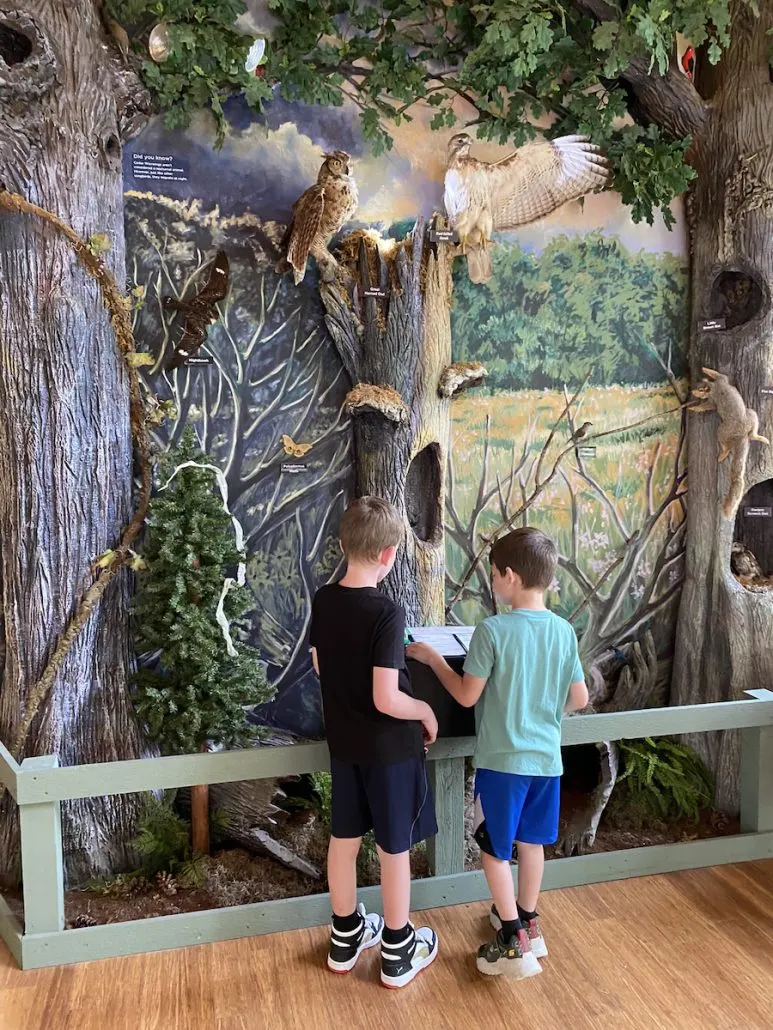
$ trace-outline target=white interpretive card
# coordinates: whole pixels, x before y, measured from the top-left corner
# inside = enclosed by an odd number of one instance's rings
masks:
[[[465,656],[474,628],[449,626],[450,627],[428,627],[408,628],[407,632],[412,642],[428,644],[446,658]]]

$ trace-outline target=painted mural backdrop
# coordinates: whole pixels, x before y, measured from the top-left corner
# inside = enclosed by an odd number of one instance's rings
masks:
[[[250,636],[267,661],[278,696],[259,716],[308,734],[321,731],[318,689],[309,665],[306,638],[312,592],[341,570],[334,529],[352,485],[350,429],[340,409],[349,384],[326,334],[313,274],[298,288],[275,272],[279,243],[293,203],[315,179],[324,153],[340,148],[353,154],[361,198],[356,223],[402,236],[416,217],[441,209],[446,134],[431,132],[422,111],[398,129],[392,152],[374,159],[363,146],[356,107],[322,109],[276,102],[261,120],[234,101],[227,112],[231,130],[221,151],[212,150],[212,124],[204,115],[185,133],[167,131],[156,121],[126,151],[125,175],[129,270],[138,339],[157,359],[146,375],[157,394],[174,399],[178,414],[158,435],[159,447],[178,439],[186,423],[194,426],[202,446],[226,472],[232,509],[245,527],[254,607]],[[492,609],[486,568],[468,572],[482,541],[506,521],[533,489],[542,449],[569,395],[582,388],[582,407],[575,428],[587,419],[595,432],[639,422],[676,406],[683,389],[685,322],[684,240],[681,228],[634,226],[616,196],[606,195],[567,206],[550,218],[498,242],[492,282],[482,287],[456,276],[453,315],[455,359],[483,360],[490,372],[487,388],[456,402],[447,514],[448,620],[474,622]],[[652,633],[666,677],[681,576],[683,503],[677,499],[684,465],[679,415],[671,414],[578,452],[521,518],[555,534],[561,550],[561,567],[550,594],[550,605],[576,623],[588,664]],[[165,298],[190,299],[205,285],[212,258],[222,248],[230,260],[230,288],[202,351],[213,363],[166,370],[182,329],[182,317],[165,304]],[[495,156],[497,148],[480,146],[481,157]],[[567,442],[565,423],[555,445]]]

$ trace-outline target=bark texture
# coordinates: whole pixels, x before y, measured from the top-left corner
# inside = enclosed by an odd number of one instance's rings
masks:
[[[321,287],[327,325],[353,386],[346,405],[354,420],[356,495],[374,494],[391,501],[406,518],[406,542],[384,587],[388,593],[405,607],[408,624],[444,624],[445,546],[444,524],[446,469],[450,445],[450,395],[441,395],[441,378],[451,364],[451,249],[445,244],[432,245],[424,224],[419,221],[411,237],[398,244],[358,233],[342,243],[342,265],[349,279]],[[368,295],[378,289],[384,296]]]
[[[131,515],[132,455],[127,383],[98,290],[57,232],[33,219],[7,215],[0,219],[0,563],[4,647],[0,685],[0,738],[13,739],[27,693],[38,679],[91,578],[89,567],[94,558],[115,545]],[[132,76],[107,44],[94,0],[41,0],[11,4],[0,1],[0,182],[59,216],[85,238],[104,232],[112,244],[104,259],[121,284],[125,278],[120,140],[138,129],[143,90],[131,98]],[[115,579],[67,657],[41,716],[33,723],[22,754],[57,754],[64,765],[138,757],[142,747],[127,688],[130,664],[127,573]],[[66,864],[70,883],[106,875],[128,865],[136,815],[136,800],[118,797],[67,804],[63,811]],[[17,829],[6,797],[0,815],[0,875],[13,876],[19,866]]]
[[[699,380],[702,366],[726,373],[744,399],[759,415],[761,434],[773,439],[773,403],[761,390],[773,384],[771,291],[773,287],[773,250],[771,218],[773,214],[773,90],[769,68],[769,33],[773,27],[773,0],[761,0],[759,20],[743,3],[735,7],[731,47],[711,76],[712,95],[696,125],[691,161],[698,174],[688,209],[691,233],[693,318],[690,365],[693,384]],[[741,697],[744,691],[773,681],[773,597],[745,590],[730,572],[730,556],[735,526],[722,513],[730,461],[718,466],[717,414],[689,415],[689,493],[685,583],[680,606],[672,697],[675,704],[715,701]],[[728,732],[691,740],[716,772],[718,806],[732,810],[737,807],[738,739]],[[773,477],[773,449],[751,442],[746,465],[746,490]],[[709,318],[726,318],[726,330],[703,332],[702,323]],[[773,536],[773,520],[754,527]],[[741,510],[737,532],[743,540],[745,519]]]

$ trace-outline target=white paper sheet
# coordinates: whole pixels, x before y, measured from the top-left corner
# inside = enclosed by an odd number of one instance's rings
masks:
[[[453,627],[427,627],[409,628],[407,631],[413,642],[428,644],[445,657],[455,657],[467,655],[467,646],[472,635],[473,627]]]

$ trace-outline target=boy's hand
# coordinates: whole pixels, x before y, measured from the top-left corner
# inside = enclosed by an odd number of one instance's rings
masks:
[[[441,657],[437,651],[429,645],[424,643],[413,643],[408,646],[406,652],[408,657],[430,667],[434,661]]]
[[[424,739],[425,746],[429,746],[436,741],[438,733],[438,723],[434,713],[430,706],[426,705],[426,711],[421,720],[423,729]]]

